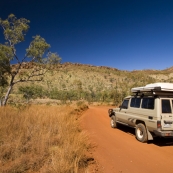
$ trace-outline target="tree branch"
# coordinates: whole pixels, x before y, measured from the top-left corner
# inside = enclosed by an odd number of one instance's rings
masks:
[[[35,74],[36,72],[40,72],[41,69],[35,69],[35,70],[31,72],[31,74],[26,78],[28,79],[23,79],[25,78],[21,79],[17,80],[18,81],[13,82],[14,84],[22,82],[35,81],[41,81],[44,79],[32,79],[30,78],[38,77],[39,75],[39,77],[43,76],[47,73],[48,69],[43,72],[39,73],[40,74]]]

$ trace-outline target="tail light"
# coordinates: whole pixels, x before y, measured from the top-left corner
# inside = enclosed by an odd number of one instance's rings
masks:
[[[157,129],[160,130],[161,130],[161,121],[157,121]]]

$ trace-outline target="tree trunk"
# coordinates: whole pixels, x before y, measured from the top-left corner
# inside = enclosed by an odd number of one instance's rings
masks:
[[[13,86],[12,83],[9,87],[4,99],[2,103],[2,106],[5,106],[9,97],[9,95],[11,92]]]

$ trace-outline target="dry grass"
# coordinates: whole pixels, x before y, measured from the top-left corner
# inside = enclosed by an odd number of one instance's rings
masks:
[[[8,107],[0,108],[0,173],[19,173],[24,172],[59,173],[76,173],[80,171],[85,172],[86,168],[85,155],[86,150],[89,146],[87,136],[84,132],[80,130],[79,125],[78,117],[74,113],[74,108],[67,106],[63,106],[59,107],[55,106],[35,106],[30,106],[23,109],[16,109]]]

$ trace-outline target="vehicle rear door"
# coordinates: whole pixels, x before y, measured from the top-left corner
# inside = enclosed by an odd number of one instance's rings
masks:
[[[173,115],[172,110],[173,100],[168,98],[164,98],[162,99],[161,100],[161,122],[162,130],[173,130]]]

